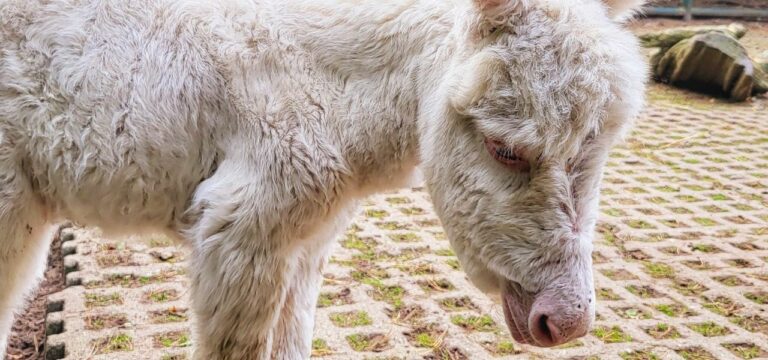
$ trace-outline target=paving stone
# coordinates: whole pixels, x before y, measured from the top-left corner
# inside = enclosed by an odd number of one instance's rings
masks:
[[[569,345],[549,350],[514,344],[506,330],[500,307],[469,284],[458,264],[422,187],[375,196],[365,201],[352,226],[338,239],[338,247],[326,269],[316,320],[314,354],[323,359],[391,358],[482,359],[498,358],[669,359],[730,359],[765,358],[768,347],[768,112],[756,106],[681,107],[655,102],[649,106],[625,144],[615,149],[606,168],[594,260],[598,319],[591,334]],[[65,244],[68,288],[50,298],[48,347],[69,359],[169,359],[190,354],[192,342],[188,334],[192,320],[187,310],[189,281],[185,276],[186,250],[161,237],[124,240],[103,239],[96,230],[74,229]]]

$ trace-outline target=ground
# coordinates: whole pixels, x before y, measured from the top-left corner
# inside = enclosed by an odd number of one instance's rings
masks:
[[[654,359],[745,359],[768,358],[768,99],[758,98],[744,104],[732,104],[655,84],[649,88],[649,105],[626,142],[614,150],[605,173],[594,263],[598,299],[596,324],[589,336],[557,349],[547,350],[512,343],[499,307],[468,283],[431,208],[428,195],[419,187],[367,199],[351,227],[338,240],[339,246],[326,270],[316,318],[314,357],[324,359],[394,358],[471,359],[509,358]],[[188,289],[184,260],[187,252],[159,236],[132,241],[103,239],[96,230],[71,228],[62,231],[66,289],[49,296],[47,324],[49,359],[176,359],[188,357],[193,341],[189,336]],[[768,29],[753,22],[749,50],[767,49]],[[636,31],[669,26],[667,21],[650,20],[633,24]]]

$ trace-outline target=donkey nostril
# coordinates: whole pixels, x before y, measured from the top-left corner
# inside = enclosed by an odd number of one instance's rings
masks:
[[[539,319],[538,322],[538,326],[541,332],[542,333],[540,334],[545,336],[547,340],[551,341],[553,340],[552,336],[552,332],[547,322],[548,318],[546,315],[542,315]]]
[[[535,317],[533,322],[531,332],[536,342],[541,346],[548,347],[558,345],[562,343],[562,338],[559,330],[548,315],[544,314],[540,314]]]

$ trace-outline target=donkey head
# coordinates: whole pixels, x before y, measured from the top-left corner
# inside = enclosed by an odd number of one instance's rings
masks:
[[[488,293],[500,294],[509,331],[517,341],[542,346],[554,346],[586,334],[594,317],[595,301],[591,263],[592,244],[602,170],[611,146],[627,129],[643,103],[646,68],[635,39],[620,23],[640,0],[473,0],[456,32],[459,44],[450,69],[443,75],[440,90],[431,95],[421,131],[423,168],[434,203],[463,267],[474,284]]]

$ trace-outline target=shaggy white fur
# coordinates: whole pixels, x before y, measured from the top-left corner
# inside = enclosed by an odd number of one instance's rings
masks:
[[[477,285],[490,293],[502,293],[511,334],[518,340],[547,347],[584,334],[594,313],[590,250],[602,167],[610,146],[641,109],[646,71],[635,40],[617,21],[631,13],[638,0],[396,0],[367,2],[340,0],[0,0],[0,290],[0,354],[4,351],[13,313],[41,274],[50,225],[66,218],[114,232],[165,231],[192,246],[193,309],[197,318],[195,359],[307,359],[321,270],[335,234],[346,225],[357,199],[383,189],[405,185],[416,164],[422,165],[437,210],[466,271]]]

